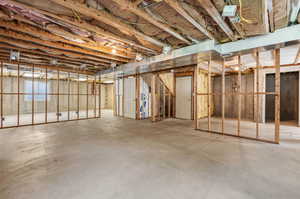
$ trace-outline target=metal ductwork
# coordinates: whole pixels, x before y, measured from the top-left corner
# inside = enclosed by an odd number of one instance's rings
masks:
[[[254,49],[267,50],[275,49],[275,48],[298,44],[300,39],[300,24],[278,30],[273,33],[270,33],[265,35],[253,37],[242,40],[231,42],[223,44],[217,44],[212,40],[207,40],[194,45],[174,50],[169,53],[147,58],[143,61],[139,62],[130,63],[119,66],[116,71],[119,76],[125,75],[129,75],[148,72],[162,70],[170,68],[174,68],[183,66],[188,65],[197,64],[196,55],[198,55],[205,60],[211,55],[213,60],[220,59],[221,57],[230,55],[231,56],[247,54],[251,53]],[[107,70],[99,73],[99,74],[103,74],[112,72],[112,70]]]

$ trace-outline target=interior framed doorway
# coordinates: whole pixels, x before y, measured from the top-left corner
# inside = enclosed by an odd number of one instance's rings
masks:
[[[114,97],[114,92],[115,86],[113,81],[104,81],[101,85],[101,101],[102,117],[112,117],[113,115],[114,105],[115,107],[114,101],[115,95]]]
[[[192,120],[193,118],[193,77],[192,73],[179,73],[175,75],[175,118],[181,119]]]
[[[280,101],[280,120],[282,124],[291,125],[295,126],[298,125],[299,117],[299,71],[295,72],[291,72],[281,73],[280,78],[281,85],[283,85],[280,90],[281,95],[280,96],[281,100]],[[274,122],[274,114],[275,100],[275,96],[267,95],[265,103],[265,122]],[[275,74],[266,74],[266,92],[275,92]]]

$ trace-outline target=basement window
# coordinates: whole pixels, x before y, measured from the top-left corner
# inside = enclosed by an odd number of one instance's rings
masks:
[[[36,81],[36,79],[33,83],[31,80],[25,80],[24,83],[24,90],[26,94],[24,97],[24,100],[27,101],[32,101],[33,99],[33,95],[30,95],[30,93],[34,93],[34,97],[34,101],[46,101],[46,90],[50,91],[50,86],[49,81],[47,85],[46,82],[40,81]],[[34,92],[33,92],[32,88],[34,87]],[[49,97],[48,95],[48,101],[49,99],[50,95]],[[47,87],[48,85],[48,89]]]

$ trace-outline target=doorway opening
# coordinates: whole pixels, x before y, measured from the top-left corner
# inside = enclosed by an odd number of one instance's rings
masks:
[[[105,82],[101,84],[101,109],[102,117],[111,117],[113,116],[114,96],[113,90],[114,88],[114,84],[110,82],[108,83],[106,83]]]
[[[290,125],[297,126],[299,117],[298,115],[299,111],[299,72],[288,72],[286,73],[281,73],[280,79],[281,85],[280,93],[281,91],[280,100],[280,120],[283,125]],[[267,95],[265,105],[265,113],[266,111],[265,118],[266,122],[274,122],[275,99],[275,95]],[[266,92],[275,92],[275,74],[266,74]]]

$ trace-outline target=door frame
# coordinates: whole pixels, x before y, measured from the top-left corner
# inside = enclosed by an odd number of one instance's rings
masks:
[[[136,75],[129,75],[131,76],[127,76],[122,78],[123,82],[123,102],[122,106],[123,110],[123,114],[122,117],[130,119],[135,119],[136,121],[137,117],[137,96],[138,98],[137,91],[137,79]],[[134,115],[136,116],[133,118],[125,116],[125,79],[134,79],[135,87],[134,92],[135,110]]]
[[[191,120],[194,120],[194,96],[193,98],[194,92],[194,83],[193,85],[194,79],[194,72],[192,71],[188,71],[190,72],[175,72],[174,75],[174,108],[173,106],[174,110],[174,118],[178,119],[182,119],[180,118],[176,118],[176,94],[177,96],[176,91],[176,83],[177,83],[176,79],[179,77],[191,77]]]

